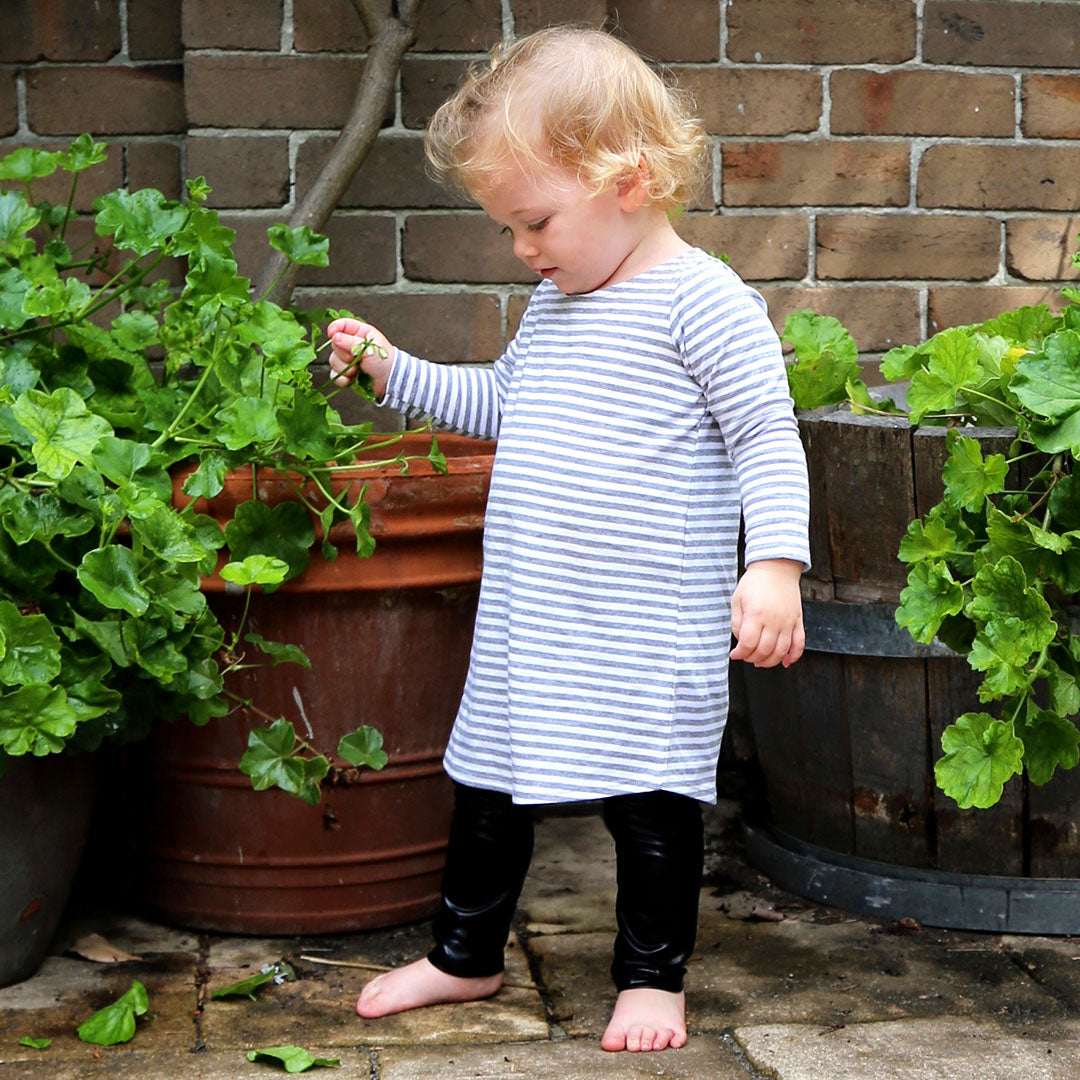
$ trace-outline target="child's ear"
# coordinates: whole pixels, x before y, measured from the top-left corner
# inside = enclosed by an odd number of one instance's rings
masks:
[[[624,175],[617,183],[617,190],[620,206],[625,212],[634,212],[646,203],[648,196],[648,182],[651,177],[645,160],[641,157],[635,170]]]

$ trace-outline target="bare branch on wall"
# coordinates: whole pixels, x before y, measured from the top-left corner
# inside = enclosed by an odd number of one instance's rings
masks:
[[[397,74],[405,54],[415,41],[419,11],[423,0],[396,0],[389,15],[378,15],[375,0],[352,0],[369,32],[369,46],[358,90],[349,116],[330,154],[308,192],[299,200],[288,222],[293,229],[305,225],[316,231],[323,229],[374,142],[391,98]],[[282,253],[272,251],[256,281],[255,295],[261,295],[279,278],[267,298],[279,304],[286,304],[293,291],[300,268],[289,264]]]

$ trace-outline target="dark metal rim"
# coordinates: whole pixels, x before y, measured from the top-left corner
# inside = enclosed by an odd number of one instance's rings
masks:
[[[951,929],[1047,935],[1080,935],[1080,878],[1026,878],[961,874],[911,868],[846,855],[808,844],[770,826],[744,824],[744,835],[748,860],[782,888],[814,901],[855,913],[896,921],[910,917],[920,924]]]

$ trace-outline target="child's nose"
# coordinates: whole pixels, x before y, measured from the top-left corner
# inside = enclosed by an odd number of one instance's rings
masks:
[[[535,243],[526,235],[519,235],[514,237],[513,250],[515,257],[524,260],[535,257],[540,251]]]

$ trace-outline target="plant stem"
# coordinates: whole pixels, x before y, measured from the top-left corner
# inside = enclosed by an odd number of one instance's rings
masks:
[[[211,374],[212,366],[206,366],[194,390],[170,425],[151,445],[152,450],[158,448],[178,430],[180,423],[190,409]]]

